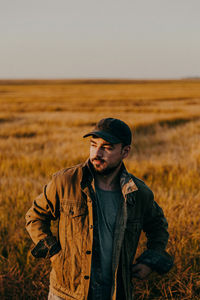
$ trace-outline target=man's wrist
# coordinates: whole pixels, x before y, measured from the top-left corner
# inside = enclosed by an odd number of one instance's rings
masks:
[[[152,271],[152,269],[148,266],[145,264],[139,263],[132,266],[132,277],[135,278],[141,279],[141,280],[146,278]]]
[[[54,255],[60,251],[61,249],[60,245],[57,241],[56,237],[52,236],[47,236],[47,237],[39,241],[37,245],[35,246],[31,252],[34,257],[39,258],[43,258],[50,257]]]
[[[60,252],[61,251],[58,252],[52,256],[50,258],[51,263],[52,262],[56,259]]]

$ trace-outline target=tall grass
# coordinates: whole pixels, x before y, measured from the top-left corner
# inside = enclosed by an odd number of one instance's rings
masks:
[[[200,299],[200,213],[200,194],[199,189],[200,167],[200,81],[118,82],[73,82],[69,81],[39,82],[0,82],[0,242],[0,299],[45,299],[48,292],[48,280],[50,264],[47,259],[36,260],[30,254],[32,243],[24,227],[25,223],[24,216],[34,198],[41,192],[42,186],[50,180],[52,174],[60,169],[83,161],[87,158],[89,145],[87,140],[83,140],[82,136],[101,118],[110,116],[120,118],[127,122],[133,130],[134,142],[130,156],[125,162],[129,170],[142,179],[151,187],[154,192],[156,201],[162,206],[169,223],[170,240],[168,246],[168,251],[175,257],[175,267],[166,275],[162,277],[154,273],[145,281],[134,280],[136,299]],[[138,255],[145,246],[145,237],[142,235]]]

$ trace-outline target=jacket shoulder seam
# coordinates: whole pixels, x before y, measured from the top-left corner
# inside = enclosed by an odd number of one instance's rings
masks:
[[[150,188],[144,181],[137,177],[132,174],[130,174],[133,180],[140,191],[141,191],[142,187],[143,188],[147,191],[153,194],[152,190]]]
[[[66,173],[71,170],[76,169],[77,169],[83,164],[79,164],[66,168],[64,168],[52,174],[52,176],[53,178],[64,175]]]

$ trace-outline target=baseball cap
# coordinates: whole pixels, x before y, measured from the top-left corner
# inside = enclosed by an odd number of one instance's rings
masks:
[[[100,120],[92,131],[88,133],[83,136],[85,138],[89,136],[96,136],[101,138],[113,144],[122,143],[125,145],[130,145],[132,140],[132,135],[131,131],[129,127],[126,123],[121,120],[113,118],[105,118]]]

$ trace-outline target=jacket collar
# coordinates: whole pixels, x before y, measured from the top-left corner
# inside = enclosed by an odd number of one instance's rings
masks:
[[[90,164],[91,165],[89,158],[88,160],[87,158],[87,161],[83,164],[82,169],[81,187],[83,189],[91,184],[94,177],[93,173],[92,172]]]
[[[138,190],[138,188],[130,174],[128,172],[123,162],[120,172],[120,182],[122,193],[125,199],[127,195],[134,192]],[[83,189],[88,186],[92,184],[92,182],[94,179],[94,174],[93,167],[89,159],[83,164],[82,168],[82,172],[81,187]]]
[[[131,176],[128,172],[124,164],[124,162],[122,165],[120,179],[120,183],[123,195],[126,196],[126,195],[134,192],[138,190],[138,188]]]

